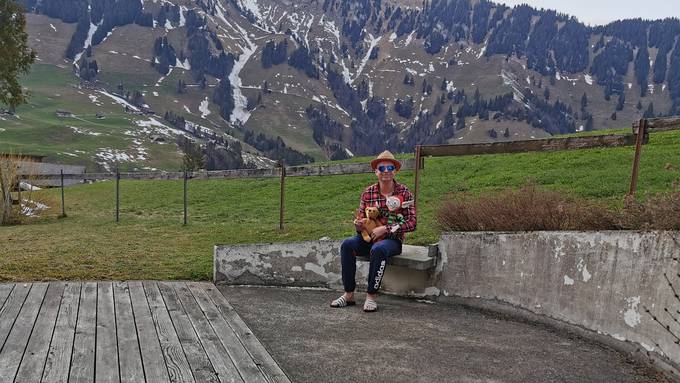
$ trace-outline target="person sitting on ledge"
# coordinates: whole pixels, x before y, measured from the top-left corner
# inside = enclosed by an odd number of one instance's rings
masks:
[[[341,256],[342,278],[345,294],[329,303],[332,308],[340,308],[355,305],[354,294],[356,283],[355,279],[356,269],[356,256],[369,256],[370,261],[368,279],[367,295],[363,308],[364,312],[375,312],[378,308],[376,301],[376,296],[385,272],[386,263],[388,258],[401,253],[404,233],[414,231],[416,227],[416,213],[412,194],[405,185],[396,182],[395,176],[401,167],[401,163],[388,151],[384,151],[371,162],[371,167],[375,172],[378,182],[366,188],[361,195],[357,218],[354,222],[357,234],[344,240],[341,246]],[[361,234],[367,219],[365,213],[366,207],[377,206],[380,212],[379,220],[383,225],[375,227],[370,234],[370,242],[366,242]],[[388,197],[397,197],[404,207],[396,211],[390,212],[387,206]],[[398,221],[394,219],[396,212],[400,213]]]

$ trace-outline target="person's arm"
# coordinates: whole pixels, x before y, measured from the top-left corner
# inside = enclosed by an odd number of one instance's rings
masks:
[[[364,191],[361,195],[360,199],[359,210],[358,210],[356,218],[354,222],[355,224],[355,229],[357,233],[361,233],[361,232],[364,228],[365,211],[366,205],[366,192]]]
[[[365,210],[367,206],[366,200],[367,196],[366,195],[366,191],[363,191],[360,197],[360,201],[359,208],[357,216],[358,219],[362,219],[365,218]]]

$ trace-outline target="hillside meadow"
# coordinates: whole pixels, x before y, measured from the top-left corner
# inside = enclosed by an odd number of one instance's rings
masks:
[[[110,181],[66,188],[66,218],[59,219],[59,189],[37,192],[32,198],[44,198],[52,208],[43,218],[21,225],[0,227],[0,281],[118,279],[211,279],[212,251],[215,244],[225,244],[314,240],[324,237],[339,239],[353,234],[351,222],[361,190],[375,179],[374,174],[358,175],[286,178],[285,231],[278,231],[279,179],[209,180],[192,180],[189,184],[189,225],[182,226],[182,181],[121,181],[121,221],[115,222],[115,183]],[[512,187],[519,187],[530,183],[619,206],[628,190],[634,147],[559,152],[436,158],[427,158],[422,176],[417,231],[407,237],[407,244],[423,244],[436,242],[440,233],[432,217],[450,193],[466,192],[476,194]],[[638,198],[644,199],[646,193],[667,192],[680,177],[680,131],[651,134],[649,145],[643,146]],[[414,172],[406,171],[398,174],[397,179],[413,189]]]

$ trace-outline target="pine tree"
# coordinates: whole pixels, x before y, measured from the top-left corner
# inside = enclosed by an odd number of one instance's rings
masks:
[[[584,92],[581,99],[581,111],[585,111],[588,105],[588,99],[586,93]]]
[[[643,115],[643,118],[647,119],[648,118],[653,118],[655,117],[654,108],[653,102],[650,102],[647,109]]]
[[[509,138],[510,136],[509,128],[506,128],[503,135],[505,138]]]
[[[616,107],[616,111],[622,111],[625,105],[625,93],[621,93],[619,96],[618,101]]]
[[[649,63],[649,57],[648,50],[646,45],[640,47],[635,59],[634,70],[635,68],[635,74],[638,83],[640,87],[640,92],[641,98],[645,96],[647,92],[648,82],[647,78],[648,78],[650,66]]]
[[[453,110],[452,106],[450,106],[445,116],[443,124],[446,129],[453,129],[455,121],[454,119]]]
[[[584,130],[587,131],[592,131],[594,128],[593,118],[592,115],[588,115],[588,120],[587,118]]]
[[[615,112],[613,112],[611,116],[611,120],[616,121],[617,119],[617,113]]]

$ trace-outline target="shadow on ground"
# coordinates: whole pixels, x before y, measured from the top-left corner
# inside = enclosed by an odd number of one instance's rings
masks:
[[[275,288],[218,286],[222,292],[284,370],[294,382],[608,382],[651,382],[666,381],[655,371],[640,365],[613,350],[572,335],[539,325],[528,324],[454,305],[430,303],[386,296],[379,297],[380,311],[370,314],[361,312],[364,295],[359,295],[358,306],[332,310],[327,303],[339,294],[333,291]]]

